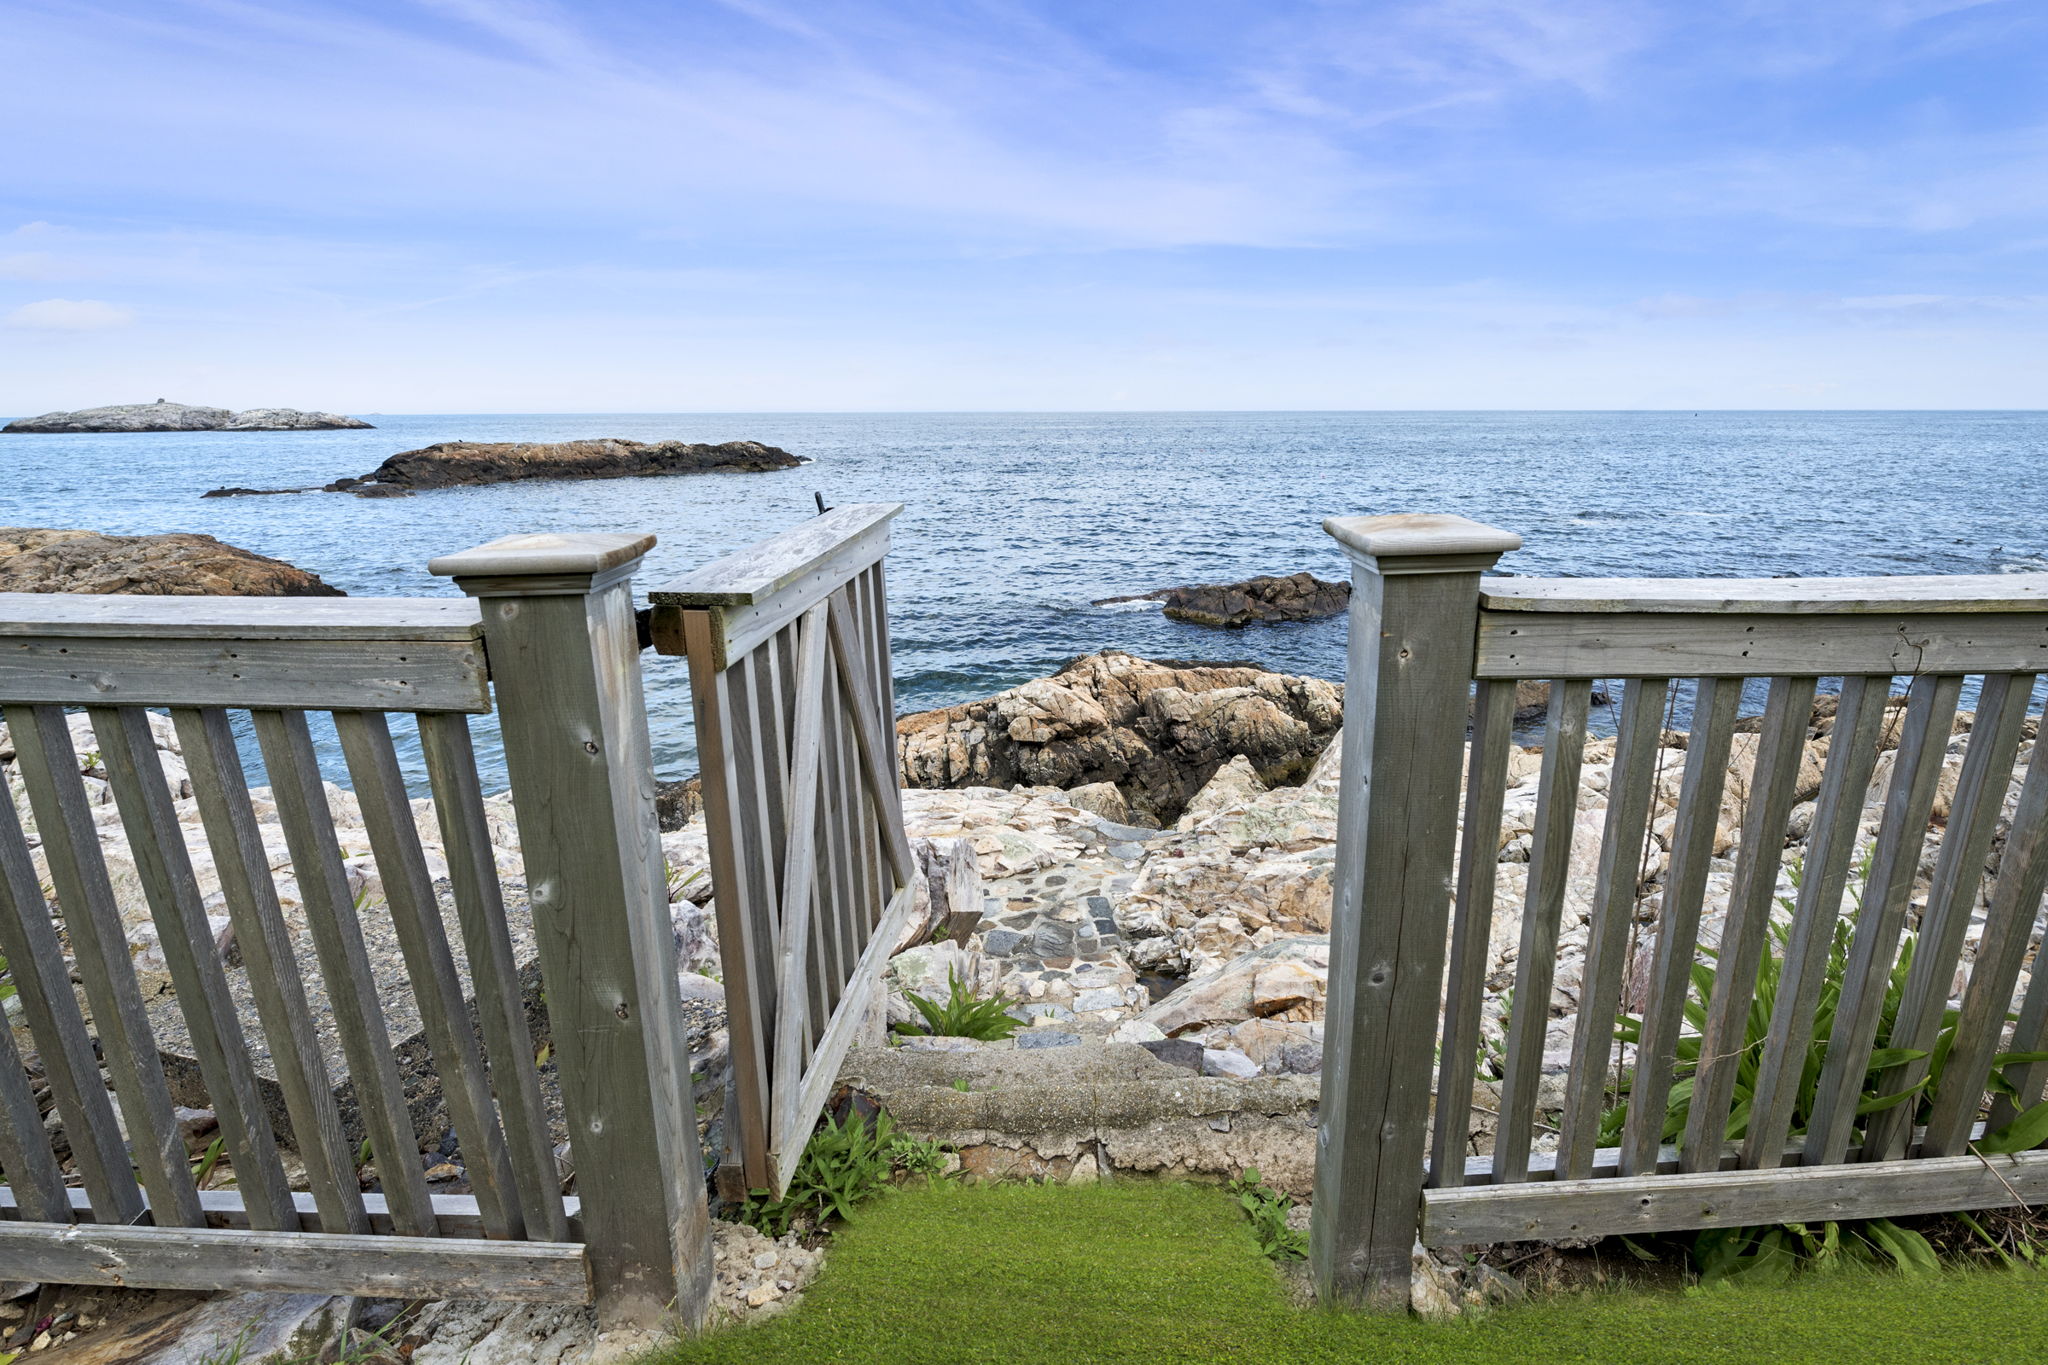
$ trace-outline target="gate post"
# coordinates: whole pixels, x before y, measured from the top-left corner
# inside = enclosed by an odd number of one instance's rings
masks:
[[[630,579],[655,537],[626,534],[515,535],[429,563],[478,600],[517,819],[575,1168],[595,1303],[605,1324],[700,1326],[709,1301],[712,1265],[702,1159],[696,1127],[673,926],[667,906]]]
[[[1405,1310],[1424,1174],[1424,1155],[1453,882],[1461,765],[1476,636],[1480,573],[1522,542],[1513,534],[1447,514],[1328,518],[1323,525],[1353,561],[1330,960],[1310,1247],[1311,1270],[1321,1299]]]

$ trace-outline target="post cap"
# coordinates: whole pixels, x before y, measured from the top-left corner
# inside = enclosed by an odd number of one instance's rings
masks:
[[[458,553],[436,557],[427,565],[433,574],[459,578],[594,575],[639,561],[656,543],[655,535],[644,533],[535,533],[509,536]]]
[[[1394,514],[1376,516],[1327,518],[1322,525],[1355,559],[1378,561],[1384,568],[1389,560],[1398,562],[1412,572],[1454,571],[1476,562],[1482,568],[1501,555],[1523,545],[1519,535],[1451,514]]]

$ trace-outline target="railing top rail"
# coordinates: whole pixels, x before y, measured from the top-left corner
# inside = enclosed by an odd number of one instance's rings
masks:
[[[481,637],[482,626],[477,604],[466,598],[347,598],[171,596],[108,596],[60,593],[0,593],[0,637],[264,640],[472,641]]]
[[[703,566],[649,594],[649,600],[656,605],[686,607],[735,607],[761,604],[801,580],[844,545],[884,525],[903,509],[901,503],[871,503],[840,506],[799,526]]]
[[[1783,578],[1491,578],[1483,580],[1480,605],[1490,611],[1578,613],[1778,614],[1783,615],[2006,613],[2048,612],[2048,574],[1967,575]]]

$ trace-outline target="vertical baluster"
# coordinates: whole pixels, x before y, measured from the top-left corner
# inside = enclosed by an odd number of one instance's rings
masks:
[[[1591,684],[1588,680],[1560,680],[1552,685],[1520,943],[1491,1182],[1495,1184],[1526,1181],[1536,1110],[1575,823]]]
[[[834,1011],[844,995],[860,952],[854,926],[857,909],[849,859],[853,843],[844,758],[844,719],[840,689],[829,684],[830,672],[821,697],[822,780],[825,794],[817,812],[821,829],[816,872],[820,882],[821,910],[828,922],[828,998]],[[812,1021],[820,1036],[829,1019]]]
[[[1950,814],[1938,856],[1915,952],[1887,1046],[1927,1052],[1935,1046],[1970,921],[1984,880],[1989,853],[2006,795],[2032,685],[2033,675],[1986,674]],[[1871,1115],[1861,1158],[1879,1161],[1906,1153],[1917,1103],[1911,1100]],[[1895,1094],[1918,1084],[1929,1072],[1929,1059],[1922,1057],[1884,1070],[1875,1084],[1879,1095]]]
[[[298,1232],[300,1224],[241,1024],[194,872],[146,710],[136,707],[92,707],[90,714],[96,737],[187,1028],[193,1053],[214,1108],[227,1154],[252,1227],[262,1230]]]
[[[1607,1090],[1607,1077],[1625,970],[1630,927],[1634,920],[1660,749],[1668,679],[1639,679],[1628,681],[1618,727],[1580,995],[1580,1008],[1574,1030],[1565,1109],[1558,1146],[1557,1177],[1583,1180],[1591,1175]]]
[[[528,1238],[566,1242],[569,1231],[525,1006],[466,716],[459,713],[421,713],[418,725],[486,1046],[491,1084],[505,1117],[508,1146]]]
[[[807,1017],[808,983],[814,971],[808,959],[813,942],[810,923],[824,902],[818,874],[820,807],[829,794],[821,792],[827,674],[828,634],[823,606],[809,609],[801,619],[796,680],[796,727],[792,742],[787,819],[790,836],[781,881],[779,975],[780,1001],[773,1075],[771,1119],[773,1135],[771,1146],[778,1192],[792,1171],[805,1141],[797,1128],[805,1118],[796,1109],[807,1052],[821,1025]]]
[[[420,1150],[377,990],[377,977],[363,938],[305,714],[299,711],[257,710],[251,713],[326,990],[326,996],[396,1231],[405,1236],[432,1236],[438,1229],[419,1157]],[[422,1016],[437,1012],[435,1002],[422,997]]]
[[[916,874],[908,842],[902,827],[893,751],[875,720],[881,709],[862,671],[852,666],[847,652],[834,655],[839,662],[838,677],[850,715],[869,723],[849,725],[852,748],[849,761],[858,786],[864,789],[883,823],[876,843],[893,876],[893,886],[907,886]],[[834,603],[830,624],[836,638],[847,638],[853,634],[853,621]]]
[[[1844,978],[1827,1051],[1816,1086],[1814,1106],[1803,1151],[1804,1165],[1835,1164],[1846,1155],[1914,880],[1918,868],[1962,681],[1957,675],[1924,675],[1914,678],[1876,845],[1847,957]]]
[[[371,1230],[355,1174],[354,1154],[346,1141],[301,974],[270,875],[269,856],[263,844],[227,713],[219,708],[174,708],[171,713],[233,925],[295,1140],[325,1231],[363,1233]]]
[[[134,970],[123,924],[106,871],[98,835],[62,706],[7,707],[17,756],[100,1045],[126,1127],[136,1175],[148,1195],[152,1219],[160,1226],[198,1226],[203,1220],[187,1156]]]
[[[383,711],[341,711],[333,714],[337,732],[363,814],[390,914],[414,993],[420,1002],[423,1027],[488,1237],[518,1239],[524,1235],[518,1195],[503,1135],[486,1088],[483,1062],[465,1005],[465,990],[457,972]]]
[[[74,1222],[69,1197],[14,1040],[12,1027],[0,1016],[0,1170],[24,1220],[51,1223]]]
[[[1982,1096],[2048,881],[2048,735],[2039,735],[2028,766],[1991,897],[1984,931],[1961,1008],[1941,1087],[1933,1105],[1921,1151],[1924,1156],[1957,1155],[1963,1151]],[[2044,1040],[2039,1023],[2048,994],[2048,964],[2038,961],[2010,1051],[2042,1051]],[[2009,1067],[2004,1076],[2032,1100],[2038,1100],[2046,1062]],[[2010,1121],[2016,1111],[2010,1099],[2002,1095],[1994,1106],[1989,1125],[1995,1129]]]
[[[735,769],[745,759],[734,745],[730,712],[739,702],[718,659],[717,631],[708,611],[690,610],[681,612],[688,661],[723,973],[726,990],[733,1086],[723,1118],[727,1140],[737,1148],[744,1180],[720,1186],[727,1198],[743,1198],[747,1184],[760,1184],[769,1177],[769,1095],[776,989],[777,941],[772,888],[756,887],[736,846],[737,829],[745,813],[737,795]]]
[[[779,901],[778,876],[770,830],[781,818],[783,772],[769,762],[775,750],[774,735],[763,731],[761,699],[766,682],[764,666],[772,651],[767,644],[745,656],[731,661],[721,682],[731,704],[727,714],[728,742],[737,761],[731,778],[740,822],[734,834],[736,854],[746,864],[746,885],[770,905]],[[776,928],[776,942],[783,931]]]
[[[1844,677],[1834,725],[1828,760],[1816,806],[1772,1018],[1744,1142],[1741,1165],[1760,1170],[1778,1166],[1783,1159],[1812,1046],[1814,1026],[1849,875],[1855,857],[1865,799],[1878,755],[1890,683],[1889,675]]]
[[[1689,992],[1709,867],[1718,833],[1734,724],[1741,697],[1743,679],[1706,677],[1697,681],[1687,755],[1676,811],[1652,965],[1652,980],[1643,1017],[1619,1160],[1623,1175],[1655,1174],[1665,1130],[1677,1048]]]
[[[1750,777],[1736,871],[1722,936],[1681,1153],[1682,1170],[1718,1170],[1726,1140],[1734,1089],[1747,1047],[1747,1029],[1762,956],[1767,947],[1776,886],[1782,870],[1785,835],[1806,743],[1816,686],[1812,677],[1772,677],[1754,767]]]
[[[1473,1092],[1495,896],[1508,757],[1512,738],[1515,683],[1489,680],[1478,683],[1474,704],[1462,834],[1430,1160],[1430,1186],[1447,1188],[1463,1186],[1470,1131],[1470,1100]]]
[[[65,1134],[71,1145],[73,1163],[89,1196],[95,1222],[133,1223],[146,1208],[142,1190],[137,1184],[85,1022],[13,800],[0,781],[0,953],[5,956]]]

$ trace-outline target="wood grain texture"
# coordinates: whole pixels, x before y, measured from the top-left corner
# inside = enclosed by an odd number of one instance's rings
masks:
[[[84,985],[104,1063],[114,1086],[136,1175],[164,1222],[197,1225],[199,1208],[185,1149],[136,977],[125,929],[115,898],[64,711],[57,706],[8,706],[5,711],[21,777],[25,783],[78,974]]]
[[[2001,867],[1980,955],[1988,957],[1995,951],[1991,934],[1999,932],[2022,941],[2020,948],[2005,950],[2023,955],[2031,941],[2033,926],[2048,887],[2048,744],[2037,739]],[[2048,970],[2035,969],[2013,1028],[2012,1051],[2048,1051]],[[2000,1074],[2030,1104],[2039,1100],[2048,1081],[2048,1062],[2011,1064]],[[2002,993],[1987,984],[1986,1000],[1977,1007],[1994,1019],[2007,1008],[2012,987],[2009,983]],[[2012,1100],[2002,1097],[1993,1104],[1989,1122],[2001,1128],[2017,1114]],[[1951,1140],[1951,1132],[1945,1125],[1938,1137],[1945,1144]],[[1973,975],[1972,992],[1978,986]]]
[[[131,1221],[145,1206],[145,1195],[136,1182],[77,997],[43,889],[37,878],[24,832],[11,792],[0,786],[0,954],[5,957],[60,1120],[72,1147],[73,1165],[97,1207],[115,1221]]]
[[[344,638],[230,640],[109,636],[12,635],[0,639],[0,701],[72,705],[215,706],[329,709],[350,706],[478,712],[488,710],[487,675],[482,648],[475,642],[356,640]]]
[[[1470,523],[1395,526],[1334,518],[1326,525],[1354,558],[1336,867],[1333,876],[1330,965],[1310,1253],[1311,1271],[1321,1299],[1406,1308],[1418,1196],[1425,1177],[1425,1147],[1450,911],[1478,572],[1514,539],[1481,527],[1500,544],[1474,547]],[[1378,560],[1367,547],[1383,534],[1398,551],[1397,562]],[[1440,570],[1428,572],[1433,535]]]
[[[716,665],[713,626],[705,610],[687,610],[680,613],[686,643],[707,826],[707,851],[716,893],[714,903],[727,996],[733,1089],[725,1114],[727,1139],[735,1143],[746,1186],[764,1185],[769,1175],[769,1112],[776,983],[774,976],[775,929],[768,889],[741,855],[740,822],[746,807],[739,793],[738,772],[742,758],[732,714],[743,704],[728,671]]]
[[[1807,1166],[1840,1162],[1848,1150],[1868,1062],[1881,1021],[1883,1004],[1928,826],[1960,692],[1961,677],[1923,675],[1913,679],[1882,818],[1849,949],[1829,1045],[1816,1086],[1803,1154]]]
[[[195,1059],[213,1105],[238,1186],[245,1192],[253,1227],[290,1231],[299,1225],[240,1019],[233,999],[147,713],[139,708],[95,708],[89,712],[101,757],[177,997]]]
[[[141,640],[198,639],[234,642],[255,640],[472,641],[481,638],[481,619],[475,603],[465,598],[273,598],[269,597],[112,595],[59,593],[0,593],[0,637],[15,636],[136,639]]]
[[[1648,1000],[1643,1017],[1619,1157],[1620,1169],[1627,1174],[1647,1174],[1657,1160],[1668,1118],[1668,1102],[1696,950],[1709,868],[1714,854],[1735,721],[1742,690],[1741,679],[1698,679],[1693,708],[1694,718],[1674,821],[1668,868],[1654,949]]]
[[[1886,676],[1844,678],[1826,766],[1811,826],[1768,1035],[1759,1068],[1743,1150],[1744,1165],[1760,1169],[1779,1164],[1787,1144],[1804,1075],[1811,1059],[1815,1019],[1858,841],[1865,798],[1877,760],[1891,679]]]
[[[1886,1046],[1928,1052],[1935,1046],[1985,876],[1992,840],[1997,833],[2034,678],[2031,674],[1985,676],[1920,925],[1915,951]],[[1911,1116],[1910,1106],[1902,1105],[1871,1115],[1866,1125],[1863,1160],[1880,1160],[1903,1151]],[[1920,1084],[1929,1075],[1929,1060],[1923,1056],[1884,1070],[1875,1082],[1878,1094],[1892,1094]],[[1969,1088],[1967,1074],[1956,1077],[1958,1087]],[[1998,1019],[1993,1032],[2002,1032],[2004,1019]]]
[[[0,1170],[27,1217],[42,1223],[70,1222],[72,1215],[62,1172],[57,1165],[39,1107],[29,1084],[11,1027],[0,1026]]]
[[[796,1115],[811,1114],[810,1121],[800,1123],[798,1130],[807,1135],[834,1089],[846,1054],[858,1037],[887,960],[889,947],[904,928],[913,902],[912,887],[897,891],[851,974],[851,978],[828,1027],[813,1051],[795,1102]],[[802,1153],[803,1143],[794,1141],[794,1133],[783,1134],[778,1180],[786,1186]]]
[[[435,1217],[443,1236],[458,1238],[484,1238],[483,1226],[475,1198],[469,1195],[434,1195],[432,1201]],[[199,1196],[207,1226],[218,1228],[249,1228],[253,1226],[243,1193],[239,1188],[201,1190]],[[320,1232],[320,1214],[310,1193],[294,1192],[287,1206],[296,1212],[296,1221],[286,1231]],[[396,1228],[383,1193],[366,1192],[363,1197],[373,1235],[394,1235]],[[88,1192],[74,1186],[66,1191],[73,1212],[80,1221],[96,1221]],[[569,1196],[564,1199],[572,1242],[583,1241],[579,1199]],[[22,1215],[13,1192],[0,1184],[0,1218],[17,1219]]]
[[[1500,578],[1483,580],[1481,606],[1489,611],[1600,613],[1850,614],[2048,612],[2048,573],[1804,578]]]
[[[1762,958],[1769,941],[1771,915],[1782,870],[1787,827],[1805,747],[1817,681],[1810,677],[1773,677],[1770,682],[1762,728],[1747,791],[1734,880],[1722,932],[1682,1148],[1687,1170],[1705,1169],[1716,1157],[1726,1139],[1735,1083],[1746,1057],[1748,1025]]]
[[[903,508],[898,502],[843,505],[780,534],[713,561],[649,592],[650,602],[685,607],[753,605],[784,597],[846,544],[891,521]]]
[[[1473,1094],[1491,936],[1508,757],[1512,736],[1515,687],[1487,681],[1478,685],[1469,751],[1455,901],[1429,1168],[1432,1185],[1453,1186],[1463,1183],[1470,1132],[1470,1110],[1459,1106]]]
[[[285,924],[231,726],[223,709],[176,709],[171,713],[205,830],[291,1126],[294,1143],[323,1216],[325,1232],[362,1233],[369,1227],[355,1173],[355,1151],[346,1140],[289,932]]]
[[[459,585],[480,595],[538,945],[601,1322],[702,1324],[712,1288],[709,1224],[677,975],[680,968],[654,811],[653,771],[627,561],[590,576],[583,592],[567,592],[547,574],[537,574],[537,592],[526,596],[502,563],[480,580],[458,578]],[[707,767],[706,802],[726,799]],[[716,867],[720,900],[738,888]]]
[[[419,733],[444,846],[480,1024],[488,1057],[490,1085],[503,1112],[506,1143],[527,1238],[541,1241],[568,1241],[568,1228],[542,1088],[534,1062],[535,1045],[526,1020],[523,988],[511,938],[467,720],[458,714],[418,716]]]
[[[325,987],[325,995],[343,1051],[379,1176],[404,1236],[432,1236],[437,1230],[419,1156],[420,1149],[379,998],[377,971],[369,959],[305,713],[258,710],[251,716]],[[430,997],[422,1001],[423,1016],[444,1012]]]
[[[1617,732],[1580,995],[1580,1008],[1573,1034],[1566,1100],[1558,1146],[1565,1178],[1589,1176],[1609,1091],[1610,1066],[1631,929],[1636,915],[1669,686],[1666,679],[1633,679],[1626,683]]]
[[[383,712],[346,711],[333,715],[411,987],[421,1003],[422,1024],[469,1178],[492,1237],[518,1238],[525,1235],[519,1200],[501,1126],[489,1095],[483,1058],[465,1006],[467,994],[455,964],[386,717]]]
[[[2048,671],[2048,613],[1779,615],[1619,613],[1558,613],[1514,611],[1481,613],[1475,677],[1516,679],[1581,677],[1822,675],[2020,672]]]
[[[1502,1189],[1430,1190],[1425,1196],[1421,1240],[1431,1247],[1523,1241],[1542,1241],[1779,1223],[1836,1221],[2003,1207],[2048,1201],[2048,1151],[2012,1157],[1955,1157],[1762,1170],[1709,1170],[1671,1175],[1547,1182]]]
[[[1519,1180],[1530,1153],[1566,891],[1591,690],[1589,681],[1555,682],[1545,730],[1544,749],[1518,953],[1514,1000],[1509,1025],[1493,1174],[1496,1184]]]
[[[796,728],[791,748],[792,765],[785,818],[789,837],[780,885],[776,1036],[771,1102],[771,1194],[781,1195],[783,1173],[794,1165],[784,1159],[786,1146],[800,1128],[806,1138],[816,1115],[798,1119],[797,1101],[809,1039],[811,919],[817,901],[818,829],[823,717],[828,667],[827,611],[821,604],[807,611],[799,622]]]
[[[551,1303],[586,1303],[591,1294],[584,1247],[572,1245],[492,1242],[461,1239],[137,1226],[133,1227],[0,1221],[0,1261],[15,1275],[58,1283],[133,1288],[307,1292],[402,1298],[504,1299]]]

